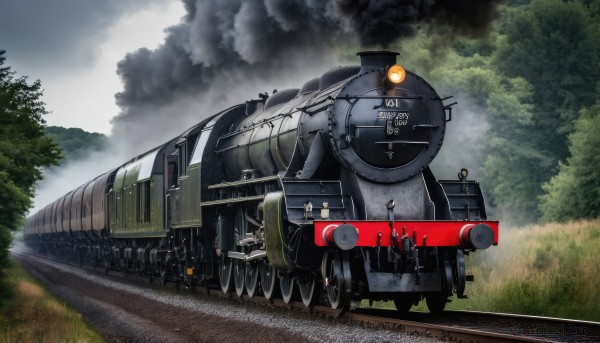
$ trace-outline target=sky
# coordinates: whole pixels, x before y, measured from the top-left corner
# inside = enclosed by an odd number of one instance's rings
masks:
[[[185,12],[183,4],[176,0],[52,0],[0,0],[0,50],[6,50],[6,65],[11,66],[18,76],[27,76],[30,81],[40,79],[44,90],[43,99],[49,112],[45,117],[48,126],[78,127],[87,131],[111,134],[111,119],[120,112],[115,100],[115,94],[123,89],[122,83],[117,74],[117,62],[123,59],[127,53],[143,47],[154,49],[166,39],[164,29],[179,23]]]

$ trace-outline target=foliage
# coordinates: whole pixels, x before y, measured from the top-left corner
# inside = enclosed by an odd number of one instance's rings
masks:
[[[103,342],[102,338],[92,330],[82,317],[67,305],[52,296],[22,268],[13,262],[9,267],[6,280],[2,281],[4,287],[0,288],[0,342]]]
[[[570,156],[565,164],[560,164],[559,171],[544,187],[546,193],[541,198],[541,208],[544,220],[551,221],[565,221],[580,218],[595,218],[600,216],[600,155],[598,151],[600,144],[600,100],[596,105],[583,111],[581,117],[576,124],[576,130],[569,138]]]
[[[90,133],[78,128],[67,128],[56,126],[49,126],[45,128],[45,134],[52,139],[55,143],[59,145],[64,154],[64,158],[61,162],[63,165],[75,160],[81,159],[91,152],[98,151],[102,151],[106,148],[108,141],[105,135],[98,133]]]
[[[493,138],[485,165],[489,182],[495,184],[492,194],[497,205],[521,221],[530,222],[539,218],[538,199],[543,193],[542,185],[558,172],[559,163],[568,157],[567,137],[574,130],[579,111],[595,102],[600,72],[599,54],[600,42],[593,12],[581,1],[552,0],[548,1],[534,1],[529,5],[505,8],[503,19],[498,23],[498,32],[502,37],[494,54],[492,64],[509,78],[520,77],[531,85],[532,92],[531,99],[532,103],[530,123],[515,123],[510,130],[492,131]],[[507,128],[502,123],[492,127]]]
[[[34,195],[34,186],[36,182],[42,179],[42,167],[53,165],[61,158],[61,152],[54,142],[44,135],[43,127],[44,123],[43,115],[47,114],[44,103],[40,99],[42,95],[40,80],[28,85],[26,77],[16,77],[10,67],[3,67],[5,60],[4,51],[0,51],[0,270],[7,264],[7,250],[11,241],[10,231],[14,231],[21,225],[24,214],[31,205],[31,199]]]

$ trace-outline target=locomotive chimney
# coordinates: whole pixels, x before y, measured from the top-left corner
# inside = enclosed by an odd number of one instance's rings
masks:
[[[396,64],[396,57],[400,54],[396,52],[386,51],[364,51],[357,53],[361,59],[361,72],[366,70],[383,68],[391,66]]]

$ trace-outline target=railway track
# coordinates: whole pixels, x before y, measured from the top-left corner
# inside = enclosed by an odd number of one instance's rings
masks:
[[[569,342],[573,341],[582,342],[600,342],[600,323],[595,322],[527,315],[496,313],[473,311],[458,311],[446,310],[442,315],[433,316],[428,313],[416,312],[411,312],[401,318],[396,311],[378,309],[363,308],[355,310],[352,314],[377,318],[385,318],[391,322],[415,322],[435,326],[450,327],[469,331],[465,333],[456,330],[456,334],[451,334],[452,337],[459,337],[464,334],[469,335],[470,331],[489,332],[489,337],[482,333],[480,341],[491,341],[506,340],[532,342]]]
[[[331,308],[323,306],[313,306],[307,309],[301,301],[291,301],[288,305],[280,299],[268,300],[263,297],[237,297],[234,291],[224,295],[220,290],[198,287],[193,290],[201,296],[260,307],[270,307],[274,309],[312,318],[323,318],[370,327],[383,328],[446,341],[477,342],[505,342],[509,341],[522,342],[567,342],[571,341],[586,342],[600,342],[600,323],[594,322],[533,316],[469,311],[445,311],[442,315],[434,316],[428,313],[412,312],[402,316],[395,310],[368,308],[359,308],[342,314]],[[118,277],[137,284],[147,284],[149,279],[130,274],[123,276],[123,272],[111,271],[107,273],[112,277]],[[24,248],[14,248],[12,252],[17,260],[27,256],[43,260],[49,258],[35,254]],[[105,275],[104,271],[87,265],[81,267],[97,275]],[[179,288],[173,283],[167,283],[165,288],[174,292]],[[75,264],[56,259],[52,261],[70,265]],[[157,281],[152,287],[159,288]]]

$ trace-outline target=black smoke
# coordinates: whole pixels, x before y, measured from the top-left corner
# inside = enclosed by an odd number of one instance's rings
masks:
[[[140,49],[127,55],[118,65],[118,72],[124,82],[124,90],[115,96],[123,112],[113,119],[113,133],[131,135],[136,131],[144,132],[144,137],[155,130],[147,125],[159,126],[164,139],[175,129],[181,131],[204,116],[233,102],[239,103],[270,87],[294,86],[298,88],[306,81],[322,72],[325,65],[332,67],[340,50],[350,46],[383,48],[396,40],[413,34],[415,24],[422,22],[436,22],[463,34],[476,34],[485,31],[495,13],[496,0],[489,1],[375,0],[285,0],[244,1],[240,0],[183,0],[187,14],[181,23],[170,28],[165,43],[155,50]]]
[[[335,0],[335,5],[341,15],[350,21],[353,29],[363,45],[380,45],[385,46],[399,38],[409,36],[414,33],[414,25],[419,22],[426,21],[435,21],[437,25],[448,27],[461,34],[476,36],[486,32],[490,23],[497,15],[496,7],[500,0],[483,1],[479,0],[401,0]]]

